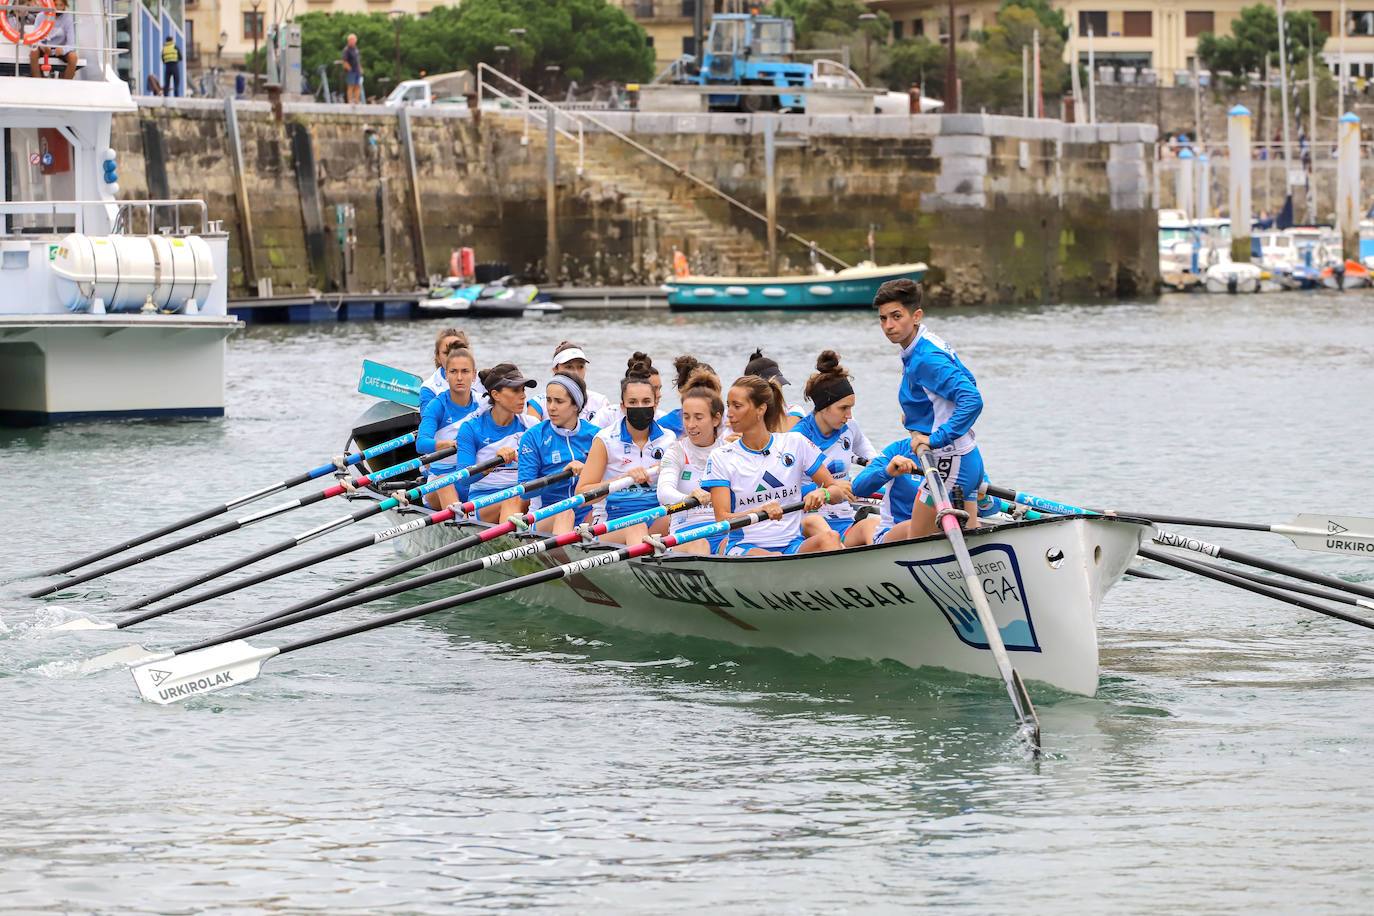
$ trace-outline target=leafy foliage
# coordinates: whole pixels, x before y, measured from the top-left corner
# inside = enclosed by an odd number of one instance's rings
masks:
[[[986,30],[977,53],[960,73],[963,84],[963,106],[965,110],[1019,111],[1022,85],[1022,47],[1032,46],[1034,32],[1040,30],[1041,48],[1040,54],[1042,91],[1047,97],[1062,93],[1069,75],[1067,65],[1063,62],[1065,38],[1047,26],[1036,10],[1017,4],[1006,4],[999,11],[993,25]]]
[[[1232,23],[1230,35],[1219,36],[1212,33],[1204,33],[1198,37],[1198,58],[1211,72],[1228,71],[1233,75],[1233,81],[1243,81],[1247,73],[1261,70],[1263,64],[1268,63],[1270,70],[1276,69],[1279,61],[1278,20],[1274,7],[1258,4],[1244,9]],[[1289,61],[1292,66],[1304,64],[1309,53],[1319,54],[1329,36],[1320,27],[1315,15],[1310,11],[1286,11],[1285,22]]]

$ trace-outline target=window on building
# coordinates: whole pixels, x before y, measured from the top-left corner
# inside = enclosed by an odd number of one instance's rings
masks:
[[[645,42],[646,46],[650,48],[654,48],[654,36],[650,35],[646,35]]]
[[[1363,35],[1367,36],[1374,35],[1374,10],[1367,11],[1348,11],[1347,35],[1355,36]]]
[[[641,19],[652,18],[654,13],[653,0],[633,0],[631,11],[631,15],[636,19]]]
[[[265,12],[261,11],[255,12],[243,12],[243,37],[248,40],[255,39],[261,39],[265,36],[264,25]]]
[[[697,0],[681,0],[681,4],[680,13],[683,18],[694,18],[696,13]]]
[[[900,40],[903,38],[904,24],[901,20],[893,20],[893,38],[896,40]]]
[[[1329,10],[1324,11],[1313,11],[1318,23],[1320,29],[1329,36],[1334,35],[1333,28],[1333,13]]]
[[[958,15],[958,41],[962,42],[966,42],[970,40],[971,18],[968,14]]]
[[[925,26],[923,18],[917,18],[912,21],[912,37],[925,37]]]
[[[1208,32],[1214,32],[1214,13],[1210,11],[1191,11],[1185,11],[1185,37],[1195,37]]]
[[[1086,36],[1090,31],[1097,37],[1104,37],[1108,35],[1106,11],[1079,11],[1079,34]]]
[[[1122,37],[1152,37],[1152,11],[1124,11],[1123,16]]]
[[[682,54],[695,57],[696,53],[695,40],[693,35],[687,35],[682,38]]]

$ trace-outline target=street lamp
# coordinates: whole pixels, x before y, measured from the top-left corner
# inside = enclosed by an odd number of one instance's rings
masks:
[[[229,37],[227,31],[221,31],[217,47],[216,64],[216,69],[222,69],[222,53],[223,49],[227,44]]]
[[[400,35],[402,18],[406,15],[405,11],[393,9],[388,12],[394,23],[395,31],[394,64],[393,77],[398,85],[401,80],[401,62]]]
[[[561,68],[559,65],[551,64],[545,67],[547,86],[546,90],[551,97],[556,83],[557,75]]]
[[[522,40],[526,33],[526,29],[518,27],[508,29],[508,34],[512,35],[515,54],[514,64],[515,76],[515,81],[521,82],[521,65],[520,48]]]
[[[869,12],[858,15],[858,20],[863,23],[862,27],[865,33],[865,83],[870,85],[872,81],[871,66],[871,52],[872,28],[867,24],[877,20],[877,15]]]
[[[259,71],[258,42],[262,30],[259,10],[261,5],[261,0],[253,0],[251,7],[252,34],[253,40],[252,97],[256,98],[260,78]]]

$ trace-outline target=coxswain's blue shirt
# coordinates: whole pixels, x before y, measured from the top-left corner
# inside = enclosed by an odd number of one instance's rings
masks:
[[[898,396],[905,430],[929,434],[931,448],[937,450],[952,446],[955,454],[965,454],[974,447],[973,426],[981,411],[983,403],[974,378],[948,345],[922,325],[913,341],[901,353],[903,376]]]
[[[920,479],[914,475],[906,474],[893,477],[888,474],[886,469],[889,462],[899,455],[916,461],[908,438],[901,438],[892,442],[855,477],[852,483],[853,492],[856,496],[869,497],[876,495],[886,485],[881,514],[883,527],[887,528],[899,523],[909,521],[917,495]]]
[[[588,421],[581,418],[576,429],[571,430],[559,427],[549,420],[541,421],[527,430],[521,438],[519,450],[518,482],[522,484],[556,472],[574,460],[585,462],[592,443],[600,429]],[[528,495],[534,508],[551,505],[571,497],[579,478],[575,476]]]

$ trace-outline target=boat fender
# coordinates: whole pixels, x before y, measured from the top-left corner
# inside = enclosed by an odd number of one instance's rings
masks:
[[[1238,292],[1238,285],[1239,281],[1236,274],[1229,274],[1227,280],[1227,289],[1228,293],[1234,294]]]

